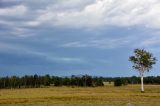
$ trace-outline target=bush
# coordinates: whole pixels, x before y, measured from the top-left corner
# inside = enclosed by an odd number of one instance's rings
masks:
[[[114,84],[114,86],[122,86],[122,80],[120,78],[116,78],[118,79],[115,79]]]

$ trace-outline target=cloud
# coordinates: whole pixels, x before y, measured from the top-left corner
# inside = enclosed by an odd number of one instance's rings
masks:
[[[1,3],[3,5],[7,5],[2,8],[0,8],[0,24],[4,27],[8,29],[8,34],[18,35],[23,37],[28,35],[30,36],[34,35],[33,30],[37,28],[46,27],[53,28],[57,27],[84,28],[115,27],[124,27],[141,26],[149,28],[160,28],[160,18],[156,18],[160,16],[160,10],[159,12],[160,6],[160,1],[158,0],[133,0],[118,0],[120,1],[114,0],[84,0],[86,1],[78,0],[57,0],[53,1],[49,0],[39,0],[41,1],[33,0],[35,1],[27,0],[2,0]],[[12,4],[11,6],[7,4]]]
[[[67,64],[66,63],[70,64],[70,63],[74,64],[77,63],[75,64],[81,63],[85,63],[86,61],[84,60],[86,59],[73,57],[59,56],[53,53],[47,52],[45,52],[39,51],[33,48],[24,46],[11,43],[8,43],[0,42],[0,53],[4,53],[2,52],[9,54],[14,54],[21,55],[38,57],[46,61],[48,61],[56,63],[63,63]]]
[[[149,1],[144,0],[138,1],[140,0],[119,0],[121,1],[113,0],[96,0],[91,2],[87,1],[89,3],[86,3],[86,1],[73,0],[65,1],[62,0],[61,2],[57,2],[54,4],[47,6],[46,9],[41,10],[41,14],[34,20],[31,21],[31,25],[35,25],[47,24],[55,26],[59,26],[78,27],[89,27],[110,26],[123,26],[121,27],[128,26],[134,26],[138,25],[146,27],[155,28],[159,28],[160,26],[158,23],[160,23],[160,19],[158,18],[160,13],[159,8],[160,10],[160,1],[158,0],[147,0]]]
[[[160,43],[160,36],[154,36],[150,38],[148,38],[142,41],[139,45],[143,47],[149,47],[158,46]]]
[[[15,5],[10,7],[0,8],[0,23],[1,27],[0,30],[4,30],[0,32],[0,34],[7,35],[7,36],[10,35],[14,35],[23,37],[26,36],[30,36],[34,34],[30,32],[30,29],[26,28],[25,27],[27,17],[32,17],[30,16],[31,15],[27,16],[27,14],[29,11],[27,7],[28,6],[26,6],[22,4],[18,4],[20,5]]]
[[[48,59],[55,62],[66,63],[64,64],[69,63],[70,65],[70,63],[74,64],[77,63],[75,64],[82,63],[86,63],[86,61],[84,59],[80,58],[66,57],[48,57],[47,55],[47,59]]]
[[[23,16],[27,11],[27,7],[23,5],[19,5],[9,8],[0,8],[0,16],[15,16],[15,17],[19,16]]]
[[[105,49],[109,49],[113,48],[112,49],[114,48],[121,47],[130,43],[131,43],[131,38],[129,37],[130,38],[125,37],[127,38],[108,38],[98,39],[94,39],[86,41],[77,41],[66,43],[62,45],[61,46],[61,47],[76,48],[81,48],[85,47],[88,48],[86,47]]]

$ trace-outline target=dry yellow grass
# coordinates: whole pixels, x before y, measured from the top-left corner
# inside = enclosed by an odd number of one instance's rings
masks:
[[[76,88],[69,87],[60,87],[44,88],[40,88],[20,89],[8,89],[0,90],[0,106],[58,106],[108,106],[126,106],[129,102],[134,106],[160,106],[160,85],[145,85],[145,93],[140,93],[140,85],[130,85],[126,86],[118,87],[111,86],[99,87],[89,88],[75,87]]]

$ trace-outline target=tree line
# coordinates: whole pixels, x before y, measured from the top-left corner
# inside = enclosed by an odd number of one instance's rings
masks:
[[[115,78],[109,77],[94,77],[87,75],[81,75],[79,76],[73,75],[70,77],[64,77],[52,76],[48,75],[40,76],[36,74],[34,75],[26,75],[21,77],[15,76],[7,77],[9,76],[4,77],[0,77],[0,89],[9,88],[7,89],[18,88],[36,88],[48,86],[74,86],[89,87],[104,86],[103,82],[115,82],[115,86],[118,86],[130,84],[140,84],[141,82],[140,78],[135,76],[129,77],[113,77]],[[144,84],[160,84],[160,76],[147,76],[149,77],[144,77]]]
[[[103,81],[101,77],[93,77],[88,75],[84,75],[78,76],[73,75],[70,77],[62,77],[46,75],[44,76],[39,76],[36,74],[34,75],[26,75],[22,77],[15,76],[7,77],[9,76],[5,77],[0,77],[0,89],[5,88],[12,88],[10,89],[15,88],[37,88],[47,86],[75,86],[90,87],[99,86],[103,86]]]
[[[115,78],[111,77],[103,78],[101,79],[105,82],[114,82],[119,84],[117,85],[121,85],[134,84],[141,84],[141,79],[139,77],[133,76],[131,77],[113,77]],[[144,77],[144,84],[160,84],[160,76],[146,76],[148,77]]]

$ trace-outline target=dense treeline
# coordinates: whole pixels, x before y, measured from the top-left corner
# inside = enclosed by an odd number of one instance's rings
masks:
[[[79,86],[86,87],[103,86],[103,82],[116,82],[114,83],[118,85],[116,86],[131,84],[139,84],[141,83],[140,78],[135,76],[129,77],[113,77],[115,78],[107,77],[94,77],[87,75],[76,76],[72,75],[71,77],[60,77],[47,75],[43,76],[39,76],[35,74],[36,75],[26,75],[22,77],[13,76],[9,77],[0,77],[0,88],[37,88],[47,86],[52,86],[50,85],[57,86]],[[144,84],[160,84],[160,76],[155,77],[155,76],[144,77]]]
[[[140,77],[133,76],[131,77],[117,77],[111,78],[113,77],[107,78],[102,78],[102,80],[106,82],[106,81],[109,82],[117,82],[115,81],[120,82],[123,84],[121,85],[134,84],[141,84],[141,82]],[[160,84],[160,76],[147,76],[149,77],[144,77],[144,84]]]
[[[43,76],[39,76],[35,74],[36,75],[29,75],[31,76],[26,75],[22,77],[13,76],[11,77],[1,77],[0,80],[0,88],[37,88],[47,86],[53,85],[56,86],[80,86],[84,87],[86,86],[90,87],[97,86],[103,86],[103,81],[101,77],[92,77],[87,75],[79,76],[64,77],[60,77],[47,75]]]

